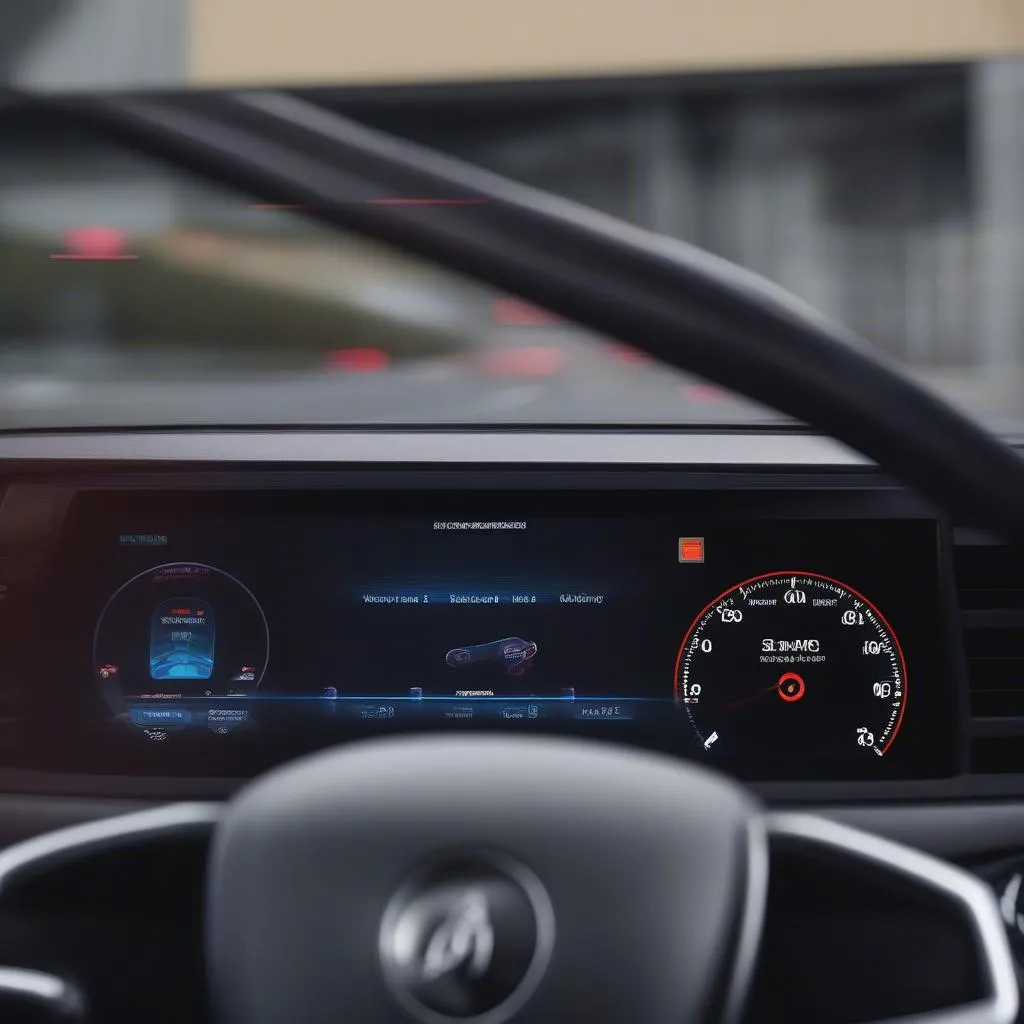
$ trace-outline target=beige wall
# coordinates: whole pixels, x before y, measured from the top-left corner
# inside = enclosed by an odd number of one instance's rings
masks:
[[[941,60],[1024,52],[1024,0],[359,0],[189,0],[189,77],[199,84],[377,82],[656,72],[693,69]]]

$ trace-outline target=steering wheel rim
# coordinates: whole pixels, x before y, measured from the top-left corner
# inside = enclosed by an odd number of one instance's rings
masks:
[[[763,941],[769,841],[774,859],[780,846],[878,878],[886,890],[904,890],[942,901],[960,916],[979,960],[984,989],[971,1000],[907,1015],[856,1018],[876,1024],[1009,1024],[1016,1019],[1019,1001],[1015,969],[994,895],[978,878],[913,849],[810,814],[769,811],[723,776],[664,758],[576,741],[503,737],[496,740],[465,737],[372,741],[304,758],[257,780],[229,805],[179,803],[69,827],[0,850],[0,897],[66,866],[110,852],[214,833],[208,888],[208,949],[217,1019],[225,1024],[289,1021],[312,1024],[343,1019],[434,1024],[499,1024],[503,1021],[637,1021],[641,1024],[729,1024],[743,1017]],[[525,859],[541,869],[526,876],[551,893],[552,924],[533,975],[485,1013],[431,1014],[395,988],[386,962],[395,908],[408,909],[407,895],[439,867],[460,870],[482,864],[523,868]],[[85,1021],[88,995],[66,979],[14,967],[0,969],[0,1000],[14,996],[52,1020]],[[711,936],[668,876],[696,866],[691,858],[676,859],[679,840],[696,852],[708,849],[703,833],[694,846],[686,827],[713,828],[726,856],[716,867],[729,895],[720,915],[713,912],[720,890],[700,891],[708,876],[699,870],[689,890],[716,919]],[[663,946],[666,926],[674,944],[697,934],[709,959],[697,976],[680,971],[679,945]],[[533,803],[537,779],[557,765],[564,769],[542,814],[551,832],[538,833]],[[637,841],[654,856],[644,859],[646,894],[640,894],[618,858],[623,849],[637,851]],[[447,842],[434,835],[425,851],[396,820],[394,801],[404,801],[418,828],[446,831]],[[589,917],[570,916],[560,886],[568,879],[587,899]],[[296,891],[287,862],[298,854],[310,872]],[[631,815],[608,842],[608,806]],[[608,891],[593,883],[612,881],[628,898],[609,910]],[[590,855],[581,862],[558,845],[569,836]],[[354,856],[371,870],[344,875],[342,858]],[[603,945],[615,970],[601,972],[592,951]],[[514,793],[513,807],[495,799],[494,782]],[[381,836],[392,853],[370,864],[364,854],[379,857]],[[474,794],[454,793],[451,785],[468,783]],[[624,909],[635,929],[619,931]],[[496,828],[507,832],[504,847],[495,846]],[[525,837],[517,827],[525,822],[534,826]],[[552,877],[550,857],[563,860]],[[355,885],[362,908],[349,901]],[[422,963],[425,945],[411,947]],[[642,978],[622,965],[639,965]]]

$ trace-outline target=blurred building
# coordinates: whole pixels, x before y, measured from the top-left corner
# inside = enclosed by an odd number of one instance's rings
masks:
[[[0,69],[22,85],[40,88],[284,85],[350,115],[696,244],[762,272],[952,390],[975,389],[1001,407],[1017,404],[1024,353],[1024,62],[1024,6],[1010,0],[718,0],[638,0],[582,4],[569,0],[525,0],[504,6],[471,0],[379,0],[371,5],[305,0],[37,0],[0,13]],[[116,159],[81,137],[27,147],[13,131],[0,140],[0,222],[66,223],[68,203],[116,204],[121,221],[196,219],[226,224],[230,213],[149,165]]]

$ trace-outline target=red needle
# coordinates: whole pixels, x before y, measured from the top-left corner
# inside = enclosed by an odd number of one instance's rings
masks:
[[[725,705],[725,709],[730,709],[744,705],[758,699],[768,693],[778,690],[780,684],[776,683],[771,686],[732,703]]]
[[[730,709],[744,705],[758,699],[771,692],[777,692],[782,699],[788,703],[798,701],[805,694],[805,685],[803,679],[796,673],[788,672],[783,674],[775,684],[737,701],[725,705],[725,709]]]

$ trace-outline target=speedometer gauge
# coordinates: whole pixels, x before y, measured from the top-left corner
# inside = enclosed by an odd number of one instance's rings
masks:
[[[870,600],[839,580],[810,572],[784,571],[760,575],[737,584],[708,603],[686,632],[676,661],[675,696],[708,756],[740,758],[751,753],[787,761],[795,757],[884,757],[898,735],[907,701],[906,668],[899,641],[886,619]]]

